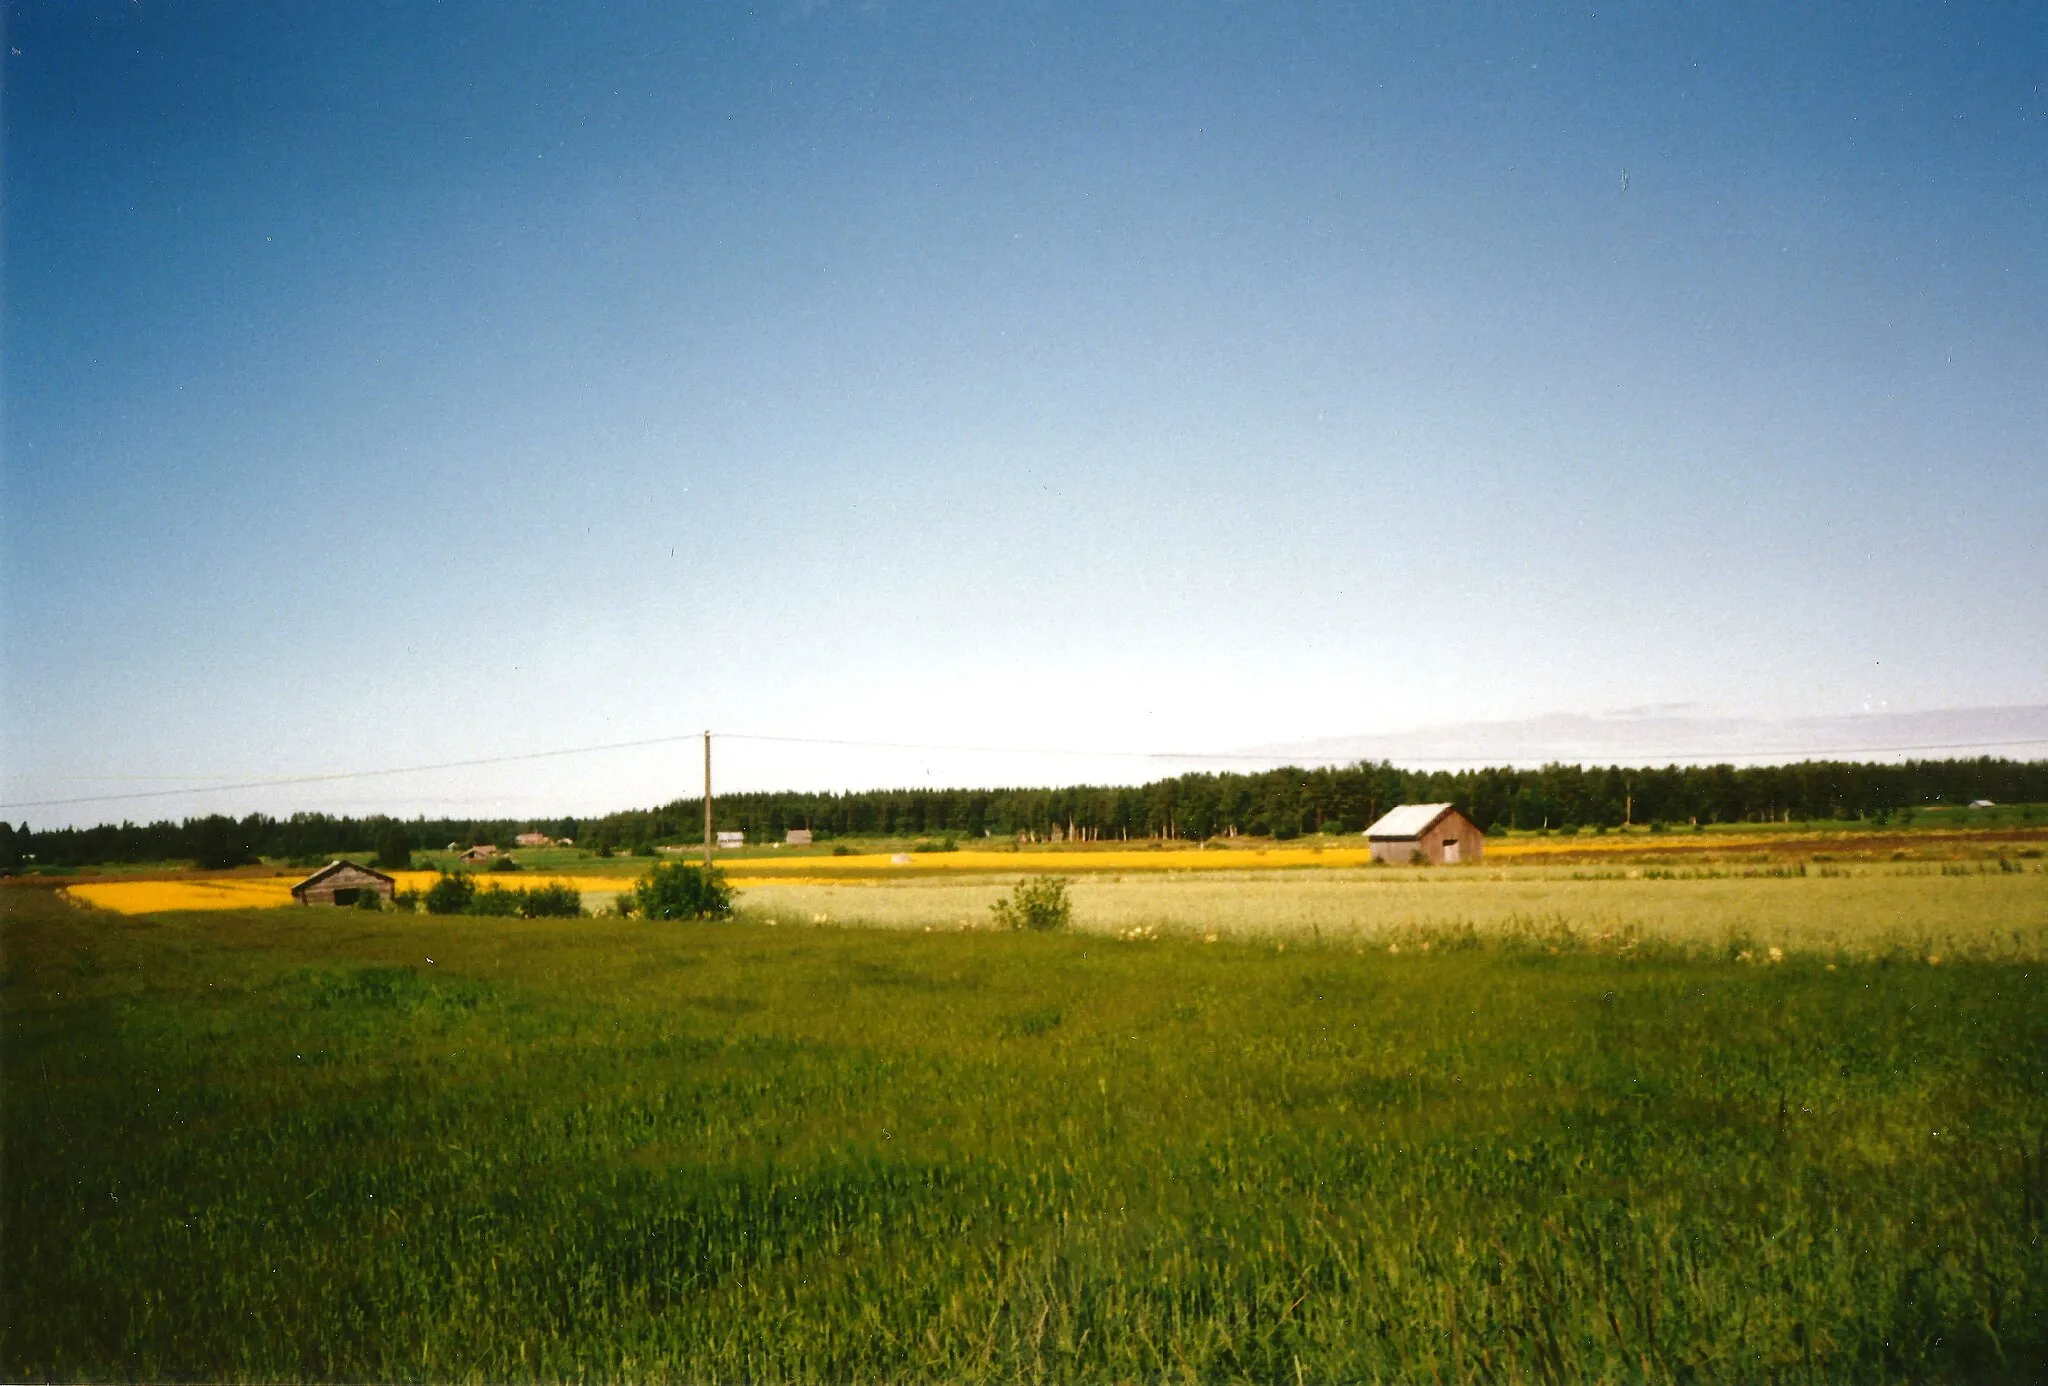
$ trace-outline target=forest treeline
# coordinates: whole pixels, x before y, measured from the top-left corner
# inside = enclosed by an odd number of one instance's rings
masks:
[[[1987,799],[2010,804],[2048,801],[2048,762],[1979,758],[1896,763],[1810,762],[1765,767],[1705,766],[1642,768],[1548,765],[1539,769],[1405,770],[1383,762],[1329,768],[1188,774],[1137,786],[736,793],[713,800],[716,828],[744,830],[751,842],[778,841],[791,828],[810,828],[818,837],[954,835],[1047,839],[1204,838],[1238,834],[1286,839],[1319,831],[1358,832],[1386,809],[1404,802],[1453,802],[1484,828],[1553,829],[1650,824],[1892,819],[1917,808]],[[0,822],[0,866],[72,865],[190,859],[210,864],[262,856],[307,862],[373,852],[398,832],[417,850],[488,842],[508,847],[519,832],[538,831],[594,849],[625,850],[701,838],[702,800],[691,798],[591,819],[399,819],[301,813],[282,819],[259,815],[45,830]]]

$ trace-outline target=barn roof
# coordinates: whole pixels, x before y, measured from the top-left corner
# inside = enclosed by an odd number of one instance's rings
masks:
[[[395,885],[395,879],[376,870],[343,859],[337,859],[316,871],[308,877],[292,887],[292,893],[296,894],[315,885],[345,868],[350,869]]]
[[[1395,807],[1367,828],[1367,839],[1404,839],[1419,838],[1455,807],[1449,803],[1403,805]]]

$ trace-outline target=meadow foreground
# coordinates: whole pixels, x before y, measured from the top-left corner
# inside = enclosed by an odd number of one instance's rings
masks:
[[[68,907],[46,888],[5,887],[5,1285],[0,1368],[9,1378],[822,1379],[2033,1379],[2047,1354],[2048,1022],[2038,960],[1789,951],[1780,964],[1672,945],[1555,950],[1536,935],[1436,932],[1430,951],[1324,940],[929,932],[602,919],[528,921],[287,910],[121,915]]]

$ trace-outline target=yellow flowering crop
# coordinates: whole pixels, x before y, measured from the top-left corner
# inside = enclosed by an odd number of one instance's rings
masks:
[[[95,907],[125,914],[201,910],[224,910],[291,906],[297,903],[289,891],[300,877],[251,878],[247,877],[195,878],[171,880],[98,881],[75,884],[67,889],[72,898]],[[487,883],[527,889],[538,886],[565,885],[580,892],[614,892],[631,886],[632,881],[616,877],[578,876],[521,872],[478,878]],[[404,871],[391,873],[399,890],[423,890],[430,886],[438,873],[421,871]]]

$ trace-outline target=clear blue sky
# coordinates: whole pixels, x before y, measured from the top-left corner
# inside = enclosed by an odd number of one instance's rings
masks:
[[[10,4],[4,115],[4,802],[439,760],[716,728],[1020,746],[1219,749],[1468,720],[1670,703],[1764,717],[2048,701],[2048,18],[2037,4],[1710,8],[1353,6],[218,4]],[[692,790],[688,748],[362,784],[9,813],[38,823],[248,807],[583,813]],[[847,763],[795,754],[734,765],[742,782],[1065,776],[1062,763]]]

